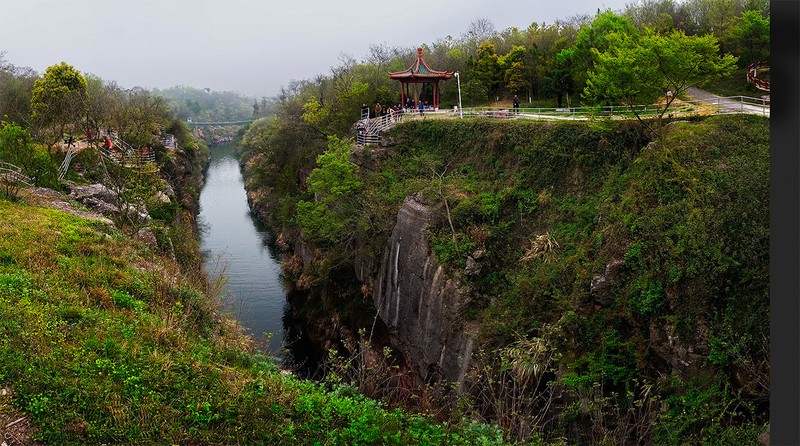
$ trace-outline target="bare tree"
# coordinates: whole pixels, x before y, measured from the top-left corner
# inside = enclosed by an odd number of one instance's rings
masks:
[[[374,64],[379,67],[385,68],[393,58],[395,53],[394,48],[389,47],[385,42],[381,44],[372,44],[369,48],[369,54],[367,61]]]
[[[325,105],[326,95],[326,90],[328,86],[329,82],[328,78],[320,73],[319,75],[315,76],[312,82],[317,90],[317,99],[321,105]]]
[[[470,23],[465,34],[469,39],[473,39],[479,42],[481,42],[490,38],[496,33],[495,25],[489,18],[479,18]]]
[[[355,76],[353,70],[357,63],[351,54],[344,53],[340,53],[339,56],[340,65],[331,68],[332,78],[334,85],[334,87],[340,94],[349,91],[352,85],[355,80]]]
[[[29,125],[28,119],[30,115],[30,100],[35,80],[39,75],[29,67],[18,67],[8,62],[5,58],[5,51],[0,53],[0,119],[20,124]]]

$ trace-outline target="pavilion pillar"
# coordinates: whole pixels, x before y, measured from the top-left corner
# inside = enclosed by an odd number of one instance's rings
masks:
[[[415,107],[419,102],[419,98],[418,83],[414,83],[414,93]]]
[[[439,96],[438,84],[438,80],[434,82],[434,95],[433,104],[434,110],[438,110]]]

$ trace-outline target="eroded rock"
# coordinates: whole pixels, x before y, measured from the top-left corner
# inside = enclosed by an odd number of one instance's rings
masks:
[[[135,234],[134,239],[138,240],[151,247],[157,247],[158,243],[156,238],[154,234],[150,228],[145,227],[141,229]]]
[[[612,258],[606,266],[602,274],[595,275],[592,279],[590,285],[590,295],[597,303],[603,306],[610,306],[613,302],[613,297],[611,294],[611,283],[618,277],[624,262],[622,259]]]
[[[704,364],[708,357],[708,329],[702,321],[698,321],[691,336],[681,335],[675,326],[662,319],[657,319],[650,322],[649,328],[650,350],[663,360],[671,365],[673,371],[683,378],[698,377],[704,375]]]
[[[467,300],[468,291],[461,289],[459,278],[451,277],[429,252],[429,234],[427,230],[433,217],[431,209],[418,198],[408,197],[398,213],[397,222],[386,244],[378,278],[372,282],[374,304],[381,318],[389,328],[398,347],[423,379],[433,379],[440,377],[449,381],[462,381],[472,356],[473,341],[466,333],[461,314]]]

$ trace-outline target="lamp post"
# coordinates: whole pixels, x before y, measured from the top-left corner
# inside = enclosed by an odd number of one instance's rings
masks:
[[[460,80],[460,76],[459,72],[455,72],[454,75],[456,76],[457,80],[458,91],[459,109],[460,118],[463,119],[463,112],[461,98]]]

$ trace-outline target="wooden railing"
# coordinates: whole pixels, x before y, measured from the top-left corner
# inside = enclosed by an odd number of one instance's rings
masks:
[[[758,78],[758,69],[769,68],[769,62],[763,62],[753,63],[749,64],[747,68],[747,72],[746,76],[747,82],[752,83],[757,89],[768,92],[770,91],[769,79],[764,79]]]

